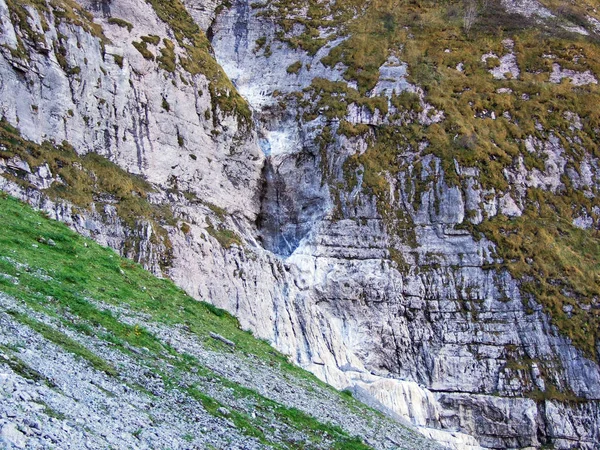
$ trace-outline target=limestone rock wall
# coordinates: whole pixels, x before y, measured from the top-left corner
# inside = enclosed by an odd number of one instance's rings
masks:
[[[367,151],[366,139],[336,135],[324,148],[320,142],[325,125],[333,125],[322,114],[306,122],[292,103],[280,105],[275,94],[302,91],[317,77],[341,82],[343,67],[325,67],[319,60],[344,38],[336,39],[313,56],[280,43],[257,49],[257,39],[276,36],[277,24],[259,15],[246,0],[235,0],[229,9],[208,1],[187,0],[188,9],[211,38],[216,58],[254,111],[255,125],[243,129],[235,116],[214,109],[206,76],[165,71],[131,45],[146,35],[174,35],[145,1],[83,2],[104,30],[106,43],[81,27],[48,18],[49,30],[43,30],[40,13],[31,8],[31,26],[44,32],[38,43],[29,42],[1,0],[0,103],[3,116],[31,141],[68,141],[80,154],[98,152],[130,172],[144,176],[157,187],[151,202],[172,207],[178,223],[166,224],[173,260],[167,275],[193,296],[229,310],[249,329],[337,388],[351,388],[355,395],[418,427],[424,433],[454,448],[528,448],[551,442],[557,448],[596,448],[600,440],[600,369],[557,331],[539,305],[522,296],[516,279],[494,268],[493,244],[464,230],[467,214],[474,223],[485,214],[519,215],[525,198],[525,184],[554,188],[565,172],[559,143],[530,141],[531,149],[549,153],[547,170],[530,173],[523,165],[507,175],[514,188],[509,194],[482,191],[475,168],[458,168],[467,175],[463,186],[453,187],[446,183],[439,159],[431,156],[388,179],[393,200],[388,209],[401,215],[406,229],[402,240],[390,228],[392,223],[366,188],[359,170],[351,192],[340,192],[336,185],[343,182],[346,159]],[[107,211],[83,211],[44,198],[42,185],[54,174],[37,174],[30,189],[2,177],[2,189],[27,200],[80,231],[125,253],[132,232],[140,246],[129,254],[159,273],[156,255],[168,249],[150,245],[150,226],[131,231]],[[386,78],[375,90],[377,94],[407,89],[423,94],[405,79],[406,68],[399,60],[390,60],[380,69]],[[352,123],[378,125],[391,119],[355,106],[345,119]],[[423,103],[423,112],[413,118],[423,123],[442,120],[444,114]],[[598,180],[598,162],[590,161],[586,177],[576,179],[583,190]],[[225,243],[217,230],[232,230],[241,240]],[[18,48],[21,39],[30,57],[17,59],[9,50]],[[130,30],[108,21],[109,17],[127,19],[134,27]],[[570,393],[569,402],[545,394],[553,390]],[[426,186],[417,200],[414,183],[420,179]],[[65,57],[70,71],[60,65],[57,52]],[[287,71],[298,60],[303,64],[299,72]],[[10,173],[5,161],[0,172]]]
[[[556,140],[529,144],[548,155],[545,171],[517,169],[510,175],[512,194],[484,192],[478,185],[476,169],[458,168],[465,175],[463,186],[452,187],[445,183],[440,161],[431,155],[422,159],[421,174],[412,168],[389,180],[395,202],[388,207],[402,214],[412,230],[399,242],[375,201],[363,187],[361,172],[357,176],[357,187],[336,199],[329,187],[344,180],[344,163],[349,156],[362,154],[368,146],[366,140],[335,135],[323,154],[318,140],[326,125],[336,127],[322,115],[307,123],[298,113],[295,122],[281,113],[279,121],[273,118],[278,107],[277,93],[303,90],[317,77],[339,82],[341,67],[332,70],[321,63],[322,54],[311,55],[273,40],[268,56],[255,45],[265,35],[268,43],[278,31],[277,25],[255,13],[241,0],[217,17],[211,29],[216,57],[255,109],[257,121],[267,141],[274,139],[269,156],[272,193],[263,198],[263,211],[273,217],[277,212],[295,227],[297,247],[282,249],[280,242],[291,243],[285,227],[274,237],[270,226],[261,230],[269,248],[282,255],[294,251],[284,262],[293,276],[297,305],[312,304],[323,320],[320,331],[326,350],[308,346],[296,356],[300,363],[336,386],[358,385],[387,407],[420,426],[441,428],[456,434],[436,437],[460,448],[479,445],[492,448],[537,447],[551,440],[558,448],[595,447],[597,440],[600,370],[596,363],[585,358],[551,323],[539,304],[521,295],[518,284],[508,273],[494,268],[494,243],[473,236],[460,225],[485,214],[521,215],[527,186],[555,190],[565,172],[563,152]],[[397,62],[381,68],[386,83],[397,89],[419,90],[405,81],[406,68]],[[529,395],[533,391],[546,392],[553,388],[573,394],[584,402],[566,403]],[[387,119],[350,110],[346,121],[376,125]],[[415,180],[428,180],[419,200],[415,199]],[[298,74],[285,69],[296,60],[303,63]],[[300,233],[307,219],[316,225]],[[320,51],[327,52],[341,41],[336,40]],[[385,92],[385,86],[373,91],[372,96]],[[401,267],[391,259],[400,259],[407,266]],[[582,408],[591,412],[582,421]],[[460,431],[475,437],[477,442],[464,436]],[[280,336],[274,341],[285,348]],[[390,248],[401,255],[393,258]]]

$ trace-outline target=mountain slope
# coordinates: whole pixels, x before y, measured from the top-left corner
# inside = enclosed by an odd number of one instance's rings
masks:
[[[64,448],[79,448],[84,445],[147,448],[382,448],[437,448],[413,431],[372,410],[346,395],[335,391],[289,363],[285,357],[241,329],[234,317],[208,304],[195,301],[168,281],[155,278],[137,265],[54,222],[5,195],[0,200],[0,221],[5,231],[0,238],[0,313],[1,385],[2,437],[8,429],[17,448],[45,448],[48,444]]]
[[[361,370],[344,370],[346,353],[333,351],[333,362],[324,369],[307,358],[302,363],[334,384],[365,383],[374,395],[418,424],[469,431],[483,446],[496,448],[551,445],[561,448],[597,445],[598,395],[598,310],[597,154],[598,39],[594,5],[563,2],[431,2],[375,1],[359,3],[343,0],[332,2],[234,2],[231,9],[218,15],[210,30],[217,59],[253,108],[267,158],[267,185],[260,225],[264,245],[297,265],[304,295],[339,322],[346,348],[360,359],[369,372],[398,380],[374,381]],[[406,381],[416,381],[428,389],[417,394]],[[476,11],[472,23],[466,24],[469,5]],[[334,363],[344,375],[330,369]]]
[[[598,15],[592,2],[539,1],[298,1],[255,2],[82,0],[79,5],[65,0],[16,2],[0,0],[0,104],[3,110],[0,187],[160,275],[167,276],[190,295],[228,310],[248,329],[333,386],[350,389],[365,400],[410,421],[424,433],[457,448],[596,448],[600,438],[600,368],[598,364],[598,158]]]

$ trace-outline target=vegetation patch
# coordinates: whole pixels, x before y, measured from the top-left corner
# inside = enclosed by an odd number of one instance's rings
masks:
[[[108,19],[108,23],[116,25],[122,28],[126,28],[130,33],[133,29],[133,25],[129,22],[120,18],[112,17]]]
[[[165,226],[177,224],[172,212],[168,205],[153,204],[148,201],[148,194],[154,191],[153,187],[141,177],[130,174],[105,158],[93,152],[80,157],[67,142],[57,146],[47,142],[37,144],[23,139],[18,131],[4,120],[0,120],[0,158],[7,159],[17,157],[26,162],[33,172],[46,164],[57,181],[42,191],[54,201],[66,201],[80,208],[104,213],[105,207],[110,206],[116,208],[117,214],[130,229],[134,230],[144,223],[149,223],[154,231],[152,238],[153,243],[163,245],[166,251],[165,256],[161,263],[165,269],[170,265],[169,250],[171,246]],[[2,174],[25,187],[31,187],[26,173],[15,172]]]
[[[159,36],[155,35],[148,35],[146,36],[142,36],[141,39],[144,42],[148,44],[153,45],[155,46],[159,44],[161,40]]]
[[[258,15],[276,22],[279,28],[277,35],[278,40],[287,44],[294,49],[301,49],[314,56],[317,51],[343,33],[344,25],[352,20],[354,16],[359,14],[364,6],[364,2],[353,0],[337,0],[325,3],[314,0],[305,1],[295,0],[279,0],[271,2],[252,4],[253,9],[258,11]]]
[[[160,67],[167,72],[174,73],[177,67],[176,63],[175,44],[170,40],[164,37],[163,41],[164,47],[159,50],[161,54],[157,59]]]
[[[154,54],[148,49],[146,41],[136,41],[132,42],[132,44],[142,55],[145,59],[153,61],[154,59]]]
[[[97,370],[104,372],[109,375],[116,377],[118,373],[116,369],[106,361],[99,357],[82,345],[55,329],[24,314],[8,311],[16,320],[38,332],[45,338],[54,343],[62,347],[67,351],[81,357]]]
[[[288,101],[297,101],[307,122],[321,115],[333,121],[323,128],[320,141],[323,150],[333,143],[332,132],[351,139],[360,136],[368,142],[367,152],[350,157],[344,164],[344,181],[332,180],[332,196],[341,202],[340,190],[349,192],[356,187],[360,175],[364,193],[375,196],[379,211],[398,244],[416,245],[410,217],[401,212],[408,209],[393,203],[389,180],[403,179],[413,207],[419,207],[423,193],[438,183],[464,187],[468,180],[456,168],[476,168],[482,190],[496,194],[512,192],[504,171],[522,161],[527,170],[546,171],[546,155],[541,147],[533,150],[530,142],[555,142],[564,149],[568,172],[579,173],[586,158],[599,158],[597,139],[600,122],[600,87],[596,84],[576,85],[566,79],[559,83],[550,82],[550,76],[557,64],[561,69],[600,76],[600,44],[595,33],[585,36],[564,31],[566,22],[590,28],[580,17],[591,10],[589,3],[574,6],[551,0],[543,2],[559,19],[554,22],[536,22],[506,11],[499,2],[375,0],[364,3],[344,25],[332,27],[346,38],[321,61],[331,67],[345,67],[344,82],[333,82],[317,78],[303,93],[289,96]],[[557,193],[528,189],[526,214],[518,219],[485,216],[480,226],[466,226],[476,235],[482,233],[497,244],[498,268],[506,268],[522,285],[524,294],[543,305],[555,325],[592,359],[597,359],[598,325],[598,281],[595,276],[600,260],[597,232],[578,229],[571,224],[576,217],[586,216],[598,223],[599,194],[594,187],[586,196],[565,176]],[[408,64],[408,81],[423,88],[423,98],[411,91],[396,92],[388,98],[373,96],[372,90],[380,80],[380,67],[392,56]],[[281,22],[284,42],[299,23],[307,30],[312,26],[294,18],[295,2],[273,3],[281,17],[289,17],[292,23]],[[351,104],[390,120],[379,125],[351,124],[348,119]],[[500,58],[512,53],[520,70],[519,75],[497,79],[489,71],[500,64]],[[423,178],[421,162],[428,155],[439,157],[443,179]],[[443,111],[443,120],[422,124],[423,104],[431,105],[431,111]],[[467,28],[465,22],[470,2],[476,5],[476,17]],[[328,168],[327,152],[322,150],[323,167]],[[492,53],[498,57],[483,61],[481,56]],[[312,23],[323,34],[326,24]],[[398,252],[389,252],[393,260]]]
[[[226,229],[219,225],[215,226],[207,219],[208,223],[206,230],[209,234],[217,240],[222,247],[227,249],[235,245],[242,247],[243,246],[243,242],[241,238],[238,234],[233,231]]]
[[[16,373],[24,378],[37,382],[46,382],[53,387],[53,384],[41,373],[25,364],[17,357],[12,354],[14,352],[10,349],[0,344],[0,350],[3,350],[0,354],[0,362],[6,364]]]
[[[503,262],[501,266],[509,270],[516,279],[520,280],[525,302],[531,299],[542,304],[552,319],[553,324],[591,359],[599,360],[596,348],[600,335],[600,233],[596,230],[582,230],[572,225],[572,205],[567,198],[537,190],[532,193],[532,204],[522,217],[511,219],[501,216],[484,222],[476,228],[497,244],[498,255]]]
[[[116,64],[121,68],[123,68],[124,60],[123,56],[117,55],[113,55],[113,58]]]
[[[160,352],[163,347],[142,328],[121,324],[110,311],[101,311],[86,299],[92,298],[110,305],[123,306],[151,316],[155,320],[168,325],[185,324],[191,332],[211,341],[210,332],[219,334],[234,342],[239,351],[252,353],[294,371],[305,372],[290,364],[285,357],[277,353],[266,343],[257,340],[248,333],[240,330],[238,320],[228,313],[209,304],[193,299],[169,280],[156,278],[136,263],[120,257],[111,249],[100,247],[94,242],[77,234],[58,222],[48,220],[42,213],[36,212],[19,201],[0,193],[0,223],[11,232],[0,235],[0,272],[19,278],[19,283],[15,284],[7,278],[0,278],[0,290],[15,297],[28,300],[31,305],[49,305],[54,307],[65,308],[96,326],[103,326],[116,336],[132,345],[144,347]],[[31,269],[25,271],[16,269],[13,259]],[[53,240],[55,245],[42,244],[39,240]],[[48,275],[49,279],[38,275],[39,271]]]
[[[302,62],[300,61],[298,61],[288,66],[287,71],[287,73],[292,74],[298,74],[302,67]]]

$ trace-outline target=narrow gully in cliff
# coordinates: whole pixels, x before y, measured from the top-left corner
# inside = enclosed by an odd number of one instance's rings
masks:
[[[300,245],[302,241],[327,213],[329,202],[328,190],[322,180],[320,155],[318,149],[306,145],[303,130],[294,114],[270,103],[265,103],[264,91],[261,96],[254,95],[254,89],[243,80],[255,78],[256,74],[247,74],[242,67],[242,63],[224,59],[222,54],[216,52],[215,56],[250,107],[260,147],[266,157],[262,171],[260,202],[261,208],[256,223],[262,245],[266,249],[283,258],[290,256]],[[236,31],[236,51],[243,42]],[[206,35],[215,38],[211,27]],[[231,69],[232,65],[236,66],[235,70]],[[242,28],[238,25],[235,30]]]

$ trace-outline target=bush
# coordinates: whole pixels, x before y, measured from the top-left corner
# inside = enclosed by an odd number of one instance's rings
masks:
[[[297,61],[289,66],[287,69],[287,73],[290,74],[298,74],[302,67],[302,65],[301,61]]]
[[[127,28],[130,33],[133,29],[133,25],[131,23],[119,18],[112,17],[108,19],[108,24],[113,24],[119,26],[123,28]]]

